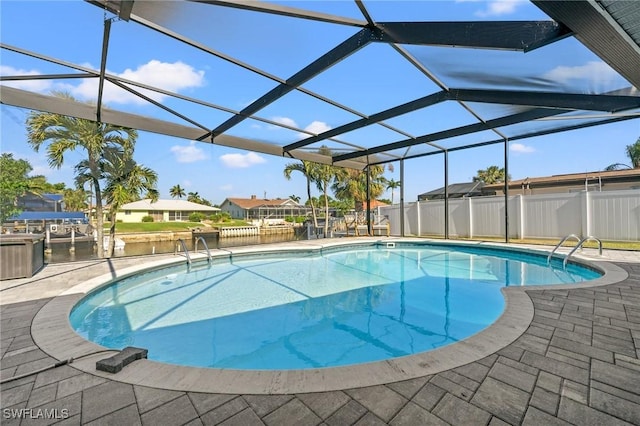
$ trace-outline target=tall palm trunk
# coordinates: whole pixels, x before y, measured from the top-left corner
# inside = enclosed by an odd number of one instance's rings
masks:
[[[317,227],[318,227],[316,211],[315,206],[313,200],[311,196],[311,182],[309,178],[307,176],[307,193],[308,197],[312,210],[312,215],[314,226],[314,232]]]
[[[323,190],[325,205],[325,212],[324,233],[324,237],[326,238],[328,234],[329,222],[329,206],[327,190],[327,184],[325,181],[324,188],[324,192]]]
[[[93,184],[95,192],[96,202],[96,216],[97,254],[99,259],[104,258],[104,238],[103,240],[104,232],[103,228],[104,224],[104,218],[103,213],[102,196],[100,186],[98,180],[94,176],[93,180]]]
[[[109,258],[113,257],[115,249],[116,222],[116,218],[117,210],[112,209],[109,213],[110,219],[109,240],[107,252],[107,257]]]

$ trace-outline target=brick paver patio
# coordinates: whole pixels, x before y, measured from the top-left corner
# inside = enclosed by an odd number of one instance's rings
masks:
[[[640,424],[640,256],[637,262],[615,262],[630,274],[625,281],[600,287],[565,290],[527,290],[535,309],[534,318],[526,332],[510,345],[478,361],[429,376],[371,387],[316,393],[286,395],[214,394],[168,390],[121,383],[78,370],[69,364],[1,384],[2,425],[80,424],[95,425],[341,425],[521,425],[608,425]],[[59,361],[44,353],[31,337],[31,323],[35,315],[52,297],[84,280],[141,261],[136,258],[48,266],[32,279],[5,281],[0,293],[2,380],[36,371]],[[34,293],[34,289],[41,295],[37,298],[20,296]],[[21,420],[15,417],[16,413],[29,417]]]

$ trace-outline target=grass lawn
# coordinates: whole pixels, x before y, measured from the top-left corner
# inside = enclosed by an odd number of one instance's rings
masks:
[[[243,221],[236,220],[227,222],[215,223],[187,222],[156,222],[134,223],[116,223],[116,232],[124,233],[131,232],[151,232],[174,231],[188,231],[194,228],[223,227],[234,226],[247,226],[248,224]],[[109,228],[110,224],[105,223],[105,229]]]

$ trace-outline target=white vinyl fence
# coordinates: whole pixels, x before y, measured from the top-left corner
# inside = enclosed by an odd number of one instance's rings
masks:
[[[509,198],[509,238],[561,238],[572,233],[582,237],[593,236],[603,240],[626,241],[640,241],[640,190],[624,190],[624,191],[586,192],[534,195],[517,195]],[[449,235],[453,237],[504,237],[505,219],[505,196],[491,196],[449,200]],[[444,236],[444,200],[404,203],[404,225],[405,235],[424,236]],[[400,235],[400,205],[379,208],[379,214],[387,217],[391,225],[391,235]]]

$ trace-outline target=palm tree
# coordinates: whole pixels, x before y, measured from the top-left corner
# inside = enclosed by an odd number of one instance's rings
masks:
[[[395,181],[392,177],[392,179],[386,181],[386,189],[391,189],[391,204],[393,204],[394,196],[394,191],[395,189],[400,187],[401,185],[401,181]]]
[[[174,198],[178,198],[180,199],[186,195],[186,194],[183,188],[178,184],[171,187],[169,192],[171,197]]]
[[[63,191],[63,200],[66,211],[84,211],[87,207],[87,200],[89,193],[83,189],[72,189],[68,188]]]
[[[626,146],[626,152],[628,156],[631,161],[632,168],[640,168],[640,136],[637,141],[633,144]]]
[[[505,181],[505,169],[494,165],[486,168],[487,169],[478,170],[476,175],[473,179],[474,182],[480,181],[486,184],[491,184],[503,182]]]
[[[158,197],[158,193],[156,186],[158,176],[154,171],[137,163],[129,156],[119,153],[111,152],[105,158],[103,164],[103,170],[106,184],[104,190],[105,199],[109,205],[109,216],[110,222],[109,239],[109,243],[107,251],[107,257],[112,257],[115,246],[116,216],[123,204],[139,200],[144,193],[145,198],[149,198],[153,201],[157,201]]]
[[[334,180],[337,173],[337,167],[327,164],[313,163],[311,171],[311,178],[316,184],[317,189],[323,194],[325,211],[324,218],[325,216],[324,227],[324,236],[328,235],[329,219],[329,200],[328,193],[331,182]],[[318,153],[326,156],[331,157],[331,152],[329,148],[323,145],[319,149]]]
[[[297,203],[299,203],[300,199],[300,196],[294,195],[290,195],[289,198],[290,199]]]
[[[626,146],[626,153],[630,160],[631,164],[629,165],[621,163],[617,163],[611,164],[604,169],[605,171],[609,171],[627,169],[640,168],[640,136],[637,141],[633,144]]]
[[[311,196],[311,183],[313,180],[313,163],[302,159],[300,163],[288,163],[285,167],[284,171],[284,175],[287,180],[291,180],[291,172],[297,171],[301,173],[305,176],[306,180],[306,184],[308,200],[311,206],[312,212],[313,223],[315,228],[317,228],[317,219],[314,202]]]
[[[369,195],[370,199],[377,199],[384,192],[386,180],[383,175],[384,171],[384,166],[375,165],[371,166],[364,170],[358,170],[345,168],[337,170],[336,177],[332,185],[332,190],[337,198],[344,201],[351,200],[357,212],[362,210],[367,198],[367,173],[369,173]]]
[[[187,195],[187,201],[197,203],[199,203],[201,199],[198,192],[189,192]]]
[[[63,165],[65,157],[70,151],[83,150],[87,156],[81,169],[87,174],[80,181],[89,181],[95,193],[97,224],[97,245],[98,257],[104,257],[103,241],[103,220],[102,191],[100,182],[102,178],[101,159],[106,150],[119,148],[129,156],[133,151],[137,135],[137,130],[51,113],[34,111],[30,113],[26,121],[28,138],[28,143],[37,152],[47,143],[47,156],[50,167],[59,169]],[[56,96],[75,101],[73,97],[67,93],[55,92]]]

